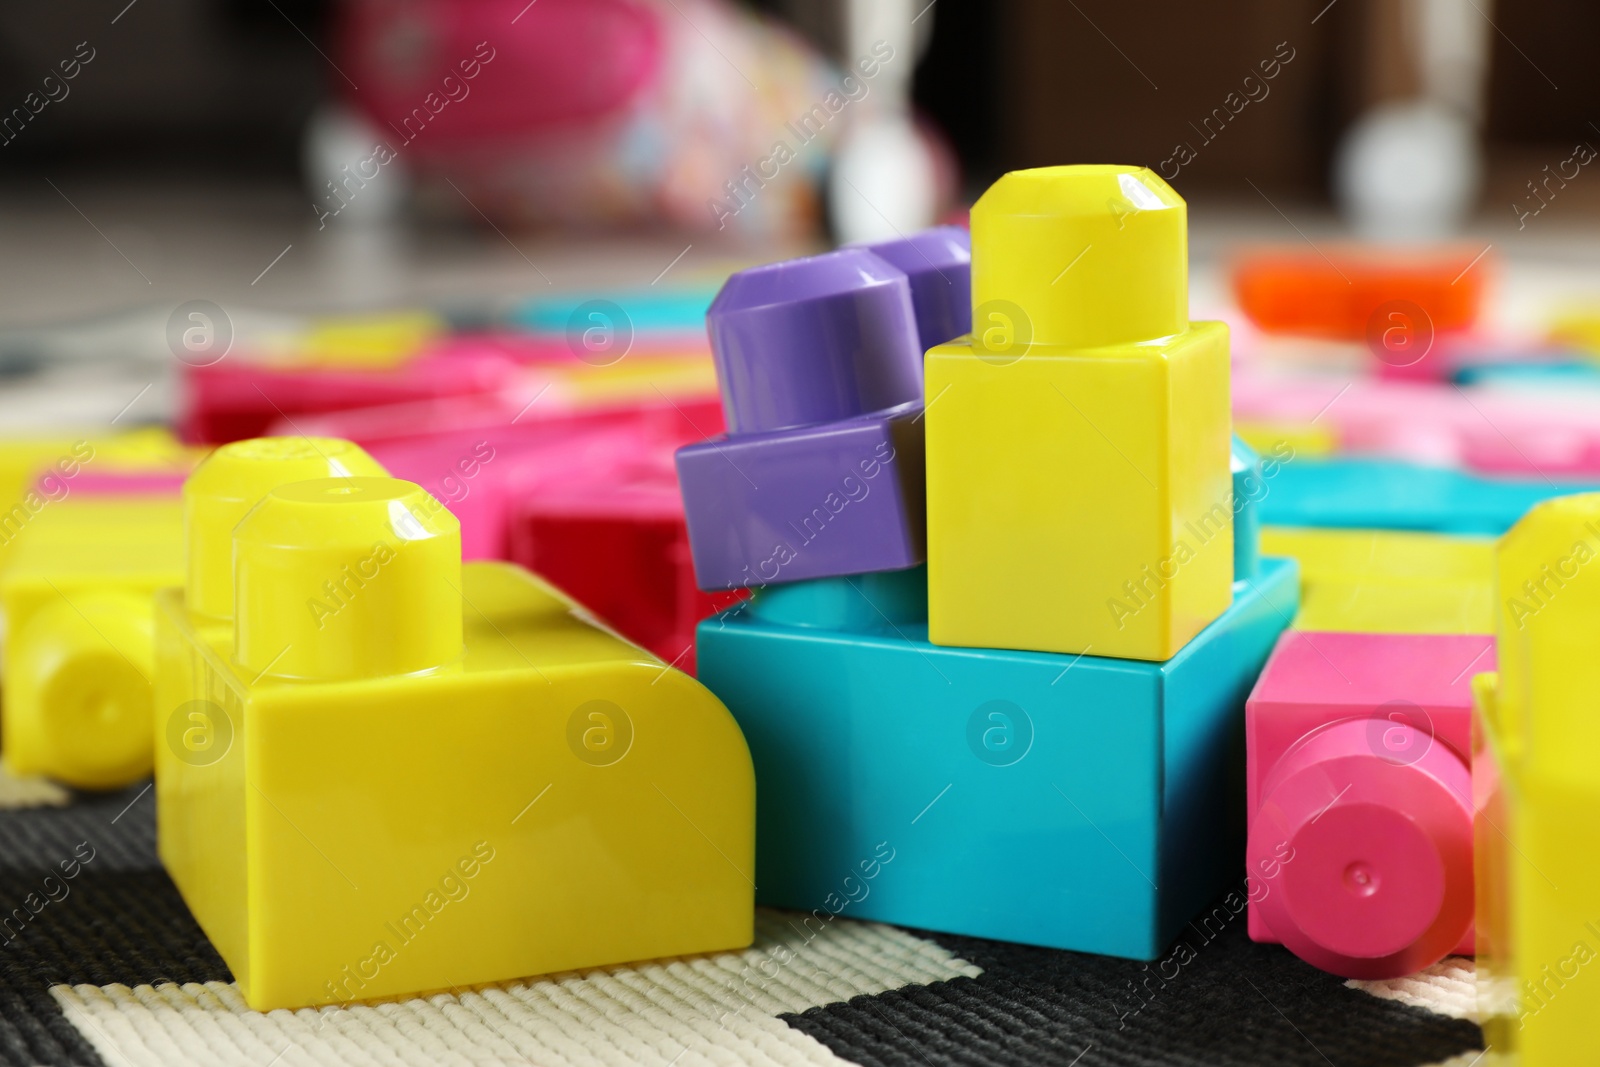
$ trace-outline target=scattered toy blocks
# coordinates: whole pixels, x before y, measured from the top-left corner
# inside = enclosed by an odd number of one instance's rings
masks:
[[[1250,825],[1246,864],[1251,880],[1249,930],[1253,940],[1281,942],[1309,963],[1347,978],[1391,979],[1422,969],[1451,952],[1473,952],[1471,733],[1470,672],[1494,667],[1494,642],[1491,636],[1290,632],[1282,636],[1248,701],[1246,717]]]
[[[1071,165],[1010,173],[989,189],[972,210],[974,334],[929,350],[926,361],[930,640],[939,645],[1041,650],[1160,661],[1171,657],[1227,607],[1233,587],[1227,326],[1188,322],[1186,206],[1180,197],[1147,168]]]
[[[207,548],[188,589],[158,593],[158,723],[172,735],[157,757],[159,849],[168,871],[255,1009],[264,1010],[367,999],[631,960],[743,947],[753,933],[754,782],[746,745],[728,711],[698,683],[593,624],[579,606],[513,564],[460,562],[459,524],[444,506],[412,483],[378,477],[290,480],[305,462],[348,468],[361,451],[348,443],[271,438],[221,449],[185,486],[190,544]],[[229,543],[235,600],[214,604],[214,545]]]
[[[1593,562],[1600,553],[1600,493],[1551,500],[1536,507],[1502,539],[1497,555],[1497,627],[1499,671],[1475,678],[1473,778],[1477,815],[1475,830],[1479,945],[1479,1010],[1488,1044],[1529,1067],[1586,1062],[1592,1055],[1600,1025],[1600,986],[1585,980],[1581,968],[1600,954],[1600,862],[1592,848],[1594,817],[1600,802],[1594,755],[1600,742],[1593,703],[1600,680],[1593,644],[1600,625],[1600,582]]]
[[[708,320],[729,433],[679,450],[676,457],[697,580],[708,591],[914,566],[925,557],[921,354],[910,285],[903,272],[864,249],[854,248],[751,269],[733,275],[713,303]]]

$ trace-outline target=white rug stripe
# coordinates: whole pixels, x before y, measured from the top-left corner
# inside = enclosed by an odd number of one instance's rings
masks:
[[[420,1067],[427,1065],[537,1064],[543,1067],[720,1067],[732,1064],[807,1067],[844,1063],[820,1043],[785,1024],[775,1016],[914,984],[981,974],[981,969],[922,939],[892,927],[835,918],[818,932],[798,914],[758,910],[756,945],[745,951],[569,974],[409,999],[318,1010],[256,1012],[247,1008],[233,983],[144,986],[56,986],[52,991],[67,1017],[113,1067],[167,1067],[173,1065]]]
[[[0,810],[22,809],[43,806],[65,806],[72,797],[67,790],[42,777],[14,776],[0,765]]]
[[[1402,978],[1378,981],[1351,980],[1346,982],[1347,987],[1364,991],[1380,998],[1393,1000],[1455,1018],[1477,1022],[1474,960],[1463,957],[1447,957],[1427,969]]]

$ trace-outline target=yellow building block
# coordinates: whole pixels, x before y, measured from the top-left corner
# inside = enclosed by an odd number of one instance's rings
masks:
[[[1167,660],[1231,603],[1232,539],[1228,333],[1224,323],[1188,322],[1186,204],[1148,169],[1115,166],[1067,166],[1007,173],[972,209],[973,335],[930,349],[925,359],[930,640],[938,644]]]
[[[1235,421],[1234,432],[1258,453],[1264,456],[1275,454],[1287,445],[1297,457],[1331,456],[1338,451],[1337,437],[1331,429],[1313,424],[1253,421]]]
[[[1494,538],[1379,530],[1269,527],[1262,529],[1262,555],[1298,559],[1302,575],[1301,607],[1294,624],[1300,630],[1389,633],[1484,634],[1494,633]]]
[[[228,536],[234,549],[234,620],[193,613],[179,589],[159,593],[157,622],[158,838],[162,861],[254,1008],[265,1010],[401,995],[624,961],[743,947],[753,939],[754,779],[744,738],[726,708],[700,684],[612,634],[546,583],[509,563],[460,564],[459,525],[437,501],[409,482],[376,478],[300,481],[272,488],[236,527],[221,526],[201,496],[237,499],[270,481],[270,457],[222,456],[191,478],[190,542],[200,546]]]
[[[1553,499],[1537,506],[1503,537],[1497,553],[1497,629],[1499,673],[1476,677],[1473,770],[1480,1014],[1488,1044],[1497,1054],[1534,1067],[1592,1062],[1600,1039],[1600,983],[1591,971],[1600,970],[1600,857],[1594,849],[1594,825],[1600,817],[1600,720],[1594,709],[1600,686],[1600,657],[1595,656],[1600,611],[1600,493]]]
[[[5,707],[0,722],[0,753],[12,775],[46,775],[82,789],[124,786],[150,773],[152,765],[153,592],[182,580],[182,511],[175,495],[152,496],[66,497],[42,509],[22,533],[0,584],[0,600],[5,610],[4,671]]]

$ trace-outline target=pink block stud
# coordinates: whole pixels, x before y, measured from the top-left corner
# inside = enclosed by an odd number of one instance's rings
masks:
[[[1278,941],[1323,970],[1351,978],[1390,978],[1416,971],[1452,952],[1472,952],[1472,783],[1467,761],[1470,744],[1470,675],[1494,668],[1493,639],[1485,635],[1399,635],[1289,632],[1283,636],[1248,702],[1246,716],[1250,822],[1247,858],[1250,880],[1250,934],[1257,941]]]

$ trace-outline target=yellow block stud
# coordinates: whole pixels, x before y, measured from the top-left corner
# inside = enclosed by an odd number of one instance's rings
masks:
[[[359,446],[334,438],[272,437],[233,442],[216,449],[184,484],[182,493],[185,519],[187,587],[191,610],[216,619],[233,618],[233,529],[270,490],[298,481],[330,477],[384,477],[388,473]]]
[[[1594,656],[1600,609],[1600,493],[1557,498],[1534,507],[1502,540],[1497,553],[1497,604],[1498,674],[1475,678],[1474,792],[1477,815],[1475,846],[1480,1009],[1487,1041],[1499,1054],[1516,1053],[1528,1067],[1589,1062],[1600,1039],[1600,983],[1588,980],[1587,970],[1600,965],[1600,862],[1593,847],[1595,819],[1600,818],[1600,719],[1595,716],[1595,699],[1600,690],[1600,658]]]
[[[5,708],[0,720],[0,751],[11,774],[42,774],[79,788],[98,789],[125,786],[149,774],[152,766],[153,592],[182,578],[182,514],[176,497],[68,497],[44,506],[22,532],[0,585],[0,598],[7,620],[4,655]]]
[[[973,335],[931,349],[926,357],[929,638],[937,644],[1046,651],[1160,661],[1171,657],[1232,602],[1232,531],[1228,335],[1224,323],[1187,321],[1187,206],[1149,169],[1117,166],[1064,166],[1007,173],[972,209]]]
[[[451,514],[414,484],[358,476],[273,487],[233,530],[235,621],[194,614],[179,589],[158,593],[156,704],[166,740],[157,746],[158,844],[166,869],[255,1009],[268,1010],[395,996],[605,964],[744,947],[753,939],[754,780],[748,749],[732,715],[704,686],[595,624],[581,607],[513,564],[460,562],[459,530]],[[207,492],[227,499],[251,492],[212,472]]]

